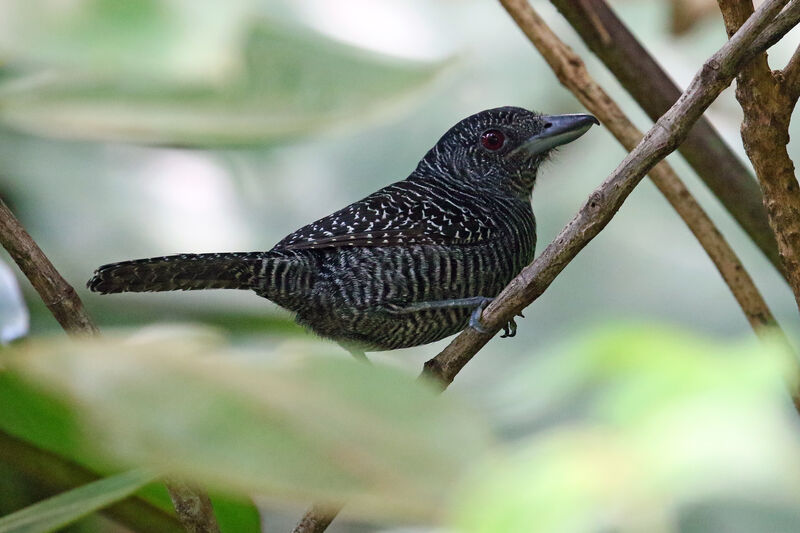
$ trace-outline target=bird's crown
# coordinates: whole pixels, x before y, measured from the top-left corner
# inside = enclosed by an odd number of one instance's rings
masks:
[[[539,167],[555,147],[576,139],[598,122],[592,115],[547,115],[517,107],[501,107],[483,111],[463,119],[445,133],[422,160],[412,177],[446,182],[453,185],[511,194],[515,196],[527,196],[531,192]]]

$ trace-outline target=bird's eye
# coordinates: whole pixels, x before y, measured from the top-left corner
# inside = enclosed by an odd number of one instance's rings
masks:
[[[501,131],[492,129],[484,132],[481,136],[481,144],[487,149],[493,151],[499,150],[503,145],[505,141],[505,136]]]

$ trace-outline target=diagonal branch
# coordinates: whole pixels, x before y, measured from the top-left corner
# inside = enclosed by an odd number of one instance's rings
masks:
[[[800,17],[800,3],[795,0],[791,0],[784,10],[780,13],[759,37],[755,41],[751,47],[751,57],[759,56],[776,43],[797,24]]]
[[[662,160],[650,172],[651,179],[690,229],[714,263],[733,294],[751,325],[758,332],[764,325],[774,325],[775,321],[766,303],[735,253],[711,220],[668,163]],[[565,87],[573,93],[589,111],[596,115],[628,151],[633,150],[643,135],[626,116],[622,110],[590,75],[580,57],[556,35],[535,12],[527,18],[523,30]],[[522,15],[515,11],[515,5],[502,2],[512,16],[520,20]]]
[[[484,334],[470,328],[462,332],[439,355],[425,363],[425,373],[445,383],[450,383],[463,366],[486,344],[501,327],[542,294],[565,267],[609,222],[627,197],[643,177],[662,159],[675,150],[687,136],[691,127],[715,98],[731,83],[736,74],[753,53],[749,48],[786,3],[786,0],[767,0],[730,40],[704,64],[680,98],[655,124],[615,170],[591,195],[576,215],[533,263],[525,268],[484,311],[482,321],[490,333]],[[501,0],[523,30],[534,24],[539,17],[525,0]]]
[[[737,78],[736,96],[742,108],[744,115],[741,132],[745,150],[754,167],[762,189],[770,225],[775,234],[785,273],[800,309],[800,187],[795,176],[793,163],[787,151],[789,122],[797,99],[793,85],[797,60],[793,58],[789,72],[789,87],[779,71],[774,73],[770,70],[766,54],[762,53],[744,66]],[[718,0],[729,35],[737,31],[753,11],[752,0]],[[793,0],[783,13],[783,19],[793,12],[800,12],[800,0]]]
[[[680,89],[617,16],[604,0],[550,0],[567,20],[591,50],[603,63],[652,120],[657,120],[681,95]],[[693,126],[678,150],[688,163],[745,231],[779,270],[782,268],[774,236],[767,221],[767,215],[761,199],[761,191],[751,172],[733,151],[707,119],[701,117]],[[614,39],[607,39],[606,35],[613,35]]]
[[[2,200],[0,198],[0,243],[6,249],[30,282],[50,311],[65,331],[74,335],[93,335],[99,332],[96,326],[88,315],[74,288],[66,282]]]
[[[29,280],[51,312],[67,333],[74,335],[97,335],[99,331],[85,309],[74,288],[65,281],[42,251],[2,200],[0,198],[0,242]],[[176,509],[180,521],[189,533],[218,533],[219,529],[208,496],[201,491],[173,481],[167,481],[167,487]]]

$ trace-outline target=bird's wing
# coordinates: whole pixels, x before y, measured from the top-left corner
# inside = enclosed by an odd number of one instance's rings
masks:
[[[274,248],[286,250],[357,247],[409,246],[423,244],[458,244],[475,243],[488,239],[493,231],[486,224],[487,217],[459,206],[463,198],[456,197],[454,192],[439,190],[433,193],[422,184],[406,181],[402,181],[384,188],[366,198],[302,228],[284,238]]]

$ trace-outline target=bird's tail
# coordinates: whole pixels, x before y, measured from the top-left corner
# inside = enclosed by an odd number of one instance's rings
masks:
[[[135,260],[109,264],[99,267],[86,285],[90,290],[104,294],[126,292],[150,292],[220,288],[225,289],[250,289],[254,287],[264,261],[269,259],[265,252],[251,252],[249,253],[228,253],[186,254]]]

